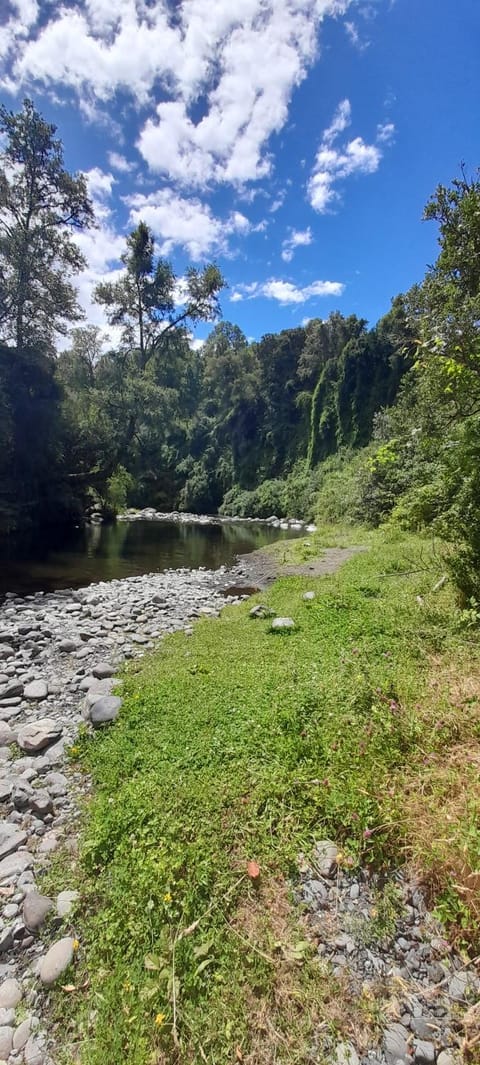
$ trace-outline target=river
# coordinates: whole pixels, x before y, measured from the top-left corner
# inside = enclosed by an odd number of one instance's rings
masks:
[[[140,521],[91,526],[76,532],[67,540],[56,543],[50,534],[48,538],[37,537],[2,546],[0,553],[0,594],[10,591],[24,595],[36,592],[82,587],[91,583],[186,567],[193,569],[204,567],[213,570],[233,564],[237,555],[247,553],[278,540],[295,536],[295,531],[275,528],[266,524],[233,523],[207,524],[171,521]]]

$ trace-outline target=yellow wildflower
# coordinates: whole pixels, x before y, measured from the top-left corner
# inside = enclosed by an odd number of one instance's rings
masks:
[[[163,901],[166,903],[170,903],[172,900],[172,896],[170,892],[166,892],[163,897]]]
[[[163,1026],[166,1016],[163,1012],[158,1012],[155,1018],[155,1025],[159,1028]]]
[[[74,952],[78,951],[78,950],[80,946],[80,942],[75,938],[72,945],[72,948]]]

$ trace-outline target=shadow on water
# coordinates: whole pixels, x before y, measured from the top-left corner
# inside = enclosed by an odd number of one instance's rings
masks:
[[[0,552],[0,594],[10,591],[26,594],[39,591],[81,587],[90,583],[183,567],[216,569],[233,563],[236,556],[262,547],[277,540],[296,535],[291,530],[287,532],[264,525],[237,524],[205,525],[189,523],[139,521],[106,526],[92,526],[55,541],[51,533],[46,537],[37,536],[14,544],[2,545]]]

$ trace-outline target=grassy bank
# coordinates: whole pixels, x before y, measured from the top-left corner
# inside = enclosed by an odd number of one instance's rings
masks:
[[[344,862],[386,864],[410,860],[422,872],[455,936],[474,942],[478,931],[480,713],[480,660],[477,636],[460,621],[448,583],[433,593],[443,563],[427,540],[364,535],[369,548],[329,578],[283,577],[264,595],[195,625],[193,637],[168,637],[157,654],[128,669],[122,713],[114,727],[81,742],[78,756],[95,781],[77,872],[82,895],[76,986],[89,985],[77,995],[56,996],[63,1024],[85,1065],[160,1065],[164,1063],[303,1062],[316,1024],[328,1017],[341,1033],[349,1018],[334,1014],[339,990],[306,943],[301,921],[291,904],[286,878],[295,874],[297,855],[322,837],[341,841]],[[276,614],[294,617],[295,630],[273,635],[269,620],[248,617],[253,602],[266,602]],[[321,535],[281,548],[287,563],[319,553]],[[260,866],[260,879],[248,876],[247,863],[253,860]],[[301,599],[307,589],[317,594],[311,603]],[[346,542],[338,531],[329,542]]]

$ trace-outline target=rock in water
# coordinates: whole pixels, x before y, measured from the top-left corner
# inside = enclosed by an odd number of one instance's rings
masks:
[[[64,937],[53,945],[48,951],[41,963],[39,973],[41,982],[48,986],[52,985],[72,963],[74,950],[74,939],[71,937]]]

